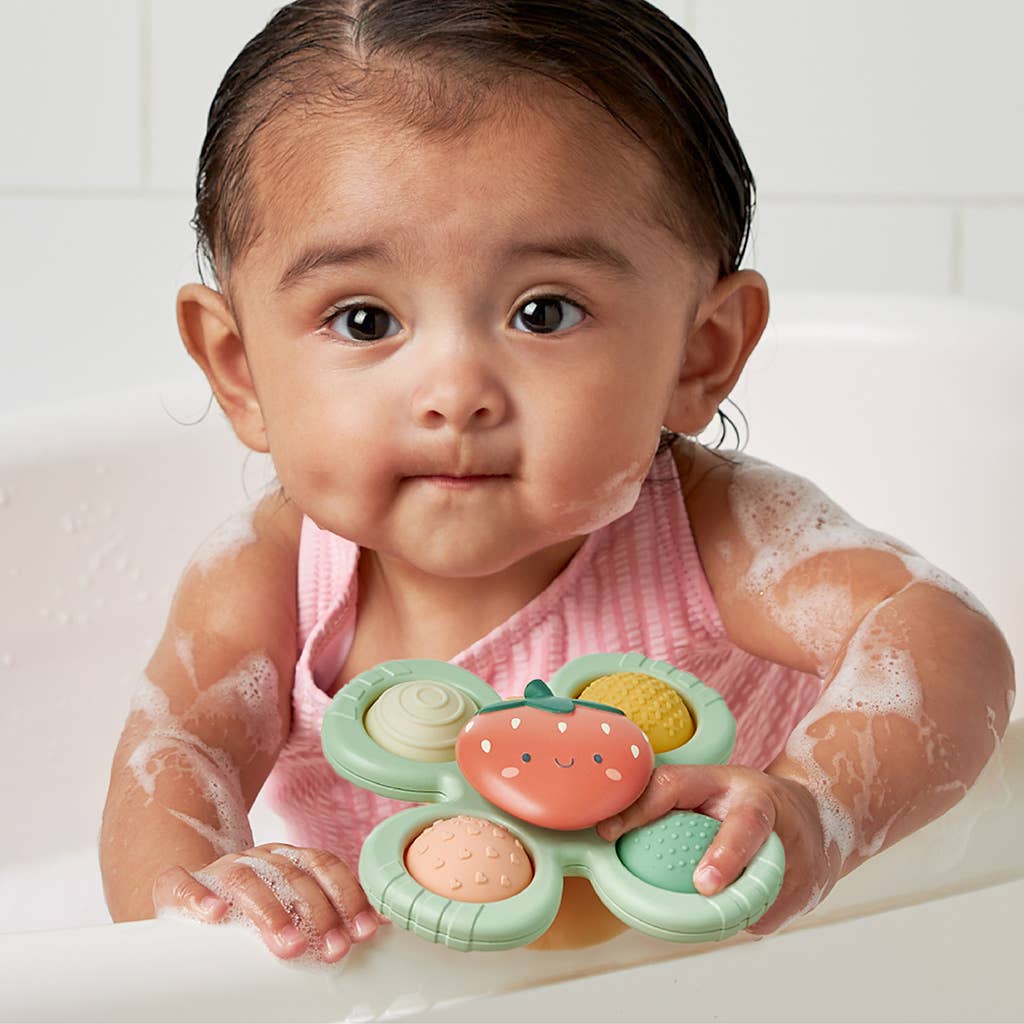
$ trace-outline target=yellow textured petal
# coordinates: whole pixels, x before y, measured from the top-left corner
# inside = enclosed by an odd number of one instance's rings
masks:
[[[693,736],[696,728],[691,712],[681,696],[672,686],[660,679],[642,673],[620,672],[596,678],[577,696],[581,699],[606,704],[619,709],[646,734],[655,753],[661,753],[681,746]]]

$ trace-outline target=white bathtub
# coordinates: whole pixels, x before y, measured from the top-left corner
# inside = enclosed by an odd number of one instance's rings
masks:
[[[721,945],[678,946],[631,933],[584,951],[462,954],[390,928],[332,969],[280,963],[248,932],[165,920],[110,926],[102,898],[95,846],[110,759],[135,684],[162,627],[172,586],[194,548],[214,525],[258,491],[273,472],[262,457],[246,457],[215,406],[199,426],[180,426],[164,412],[161,401],[182,421],[198,418],[209,394],[183,384],[0,418],[0,683],[6,701],[0,723],[4,825],[0,869],[0,1019],[153,1020],[366,1020],[672,1019],[853,1020],[865,1018],[1007,1020],[1021,1018],[1016,918],[1024,912],[1024,724],[1016,714],[1001,750],[966,798],[953,811],[849,875],[815,912],[756,945],[743,934]],[[1020,479],[1024,441],[1024,313],[947,299],[868,294],[778,293],[768,329],[734,397],[750,421],[749,452],[809,476],[863,522],[903,539],[972,589],[1001,625],[1020,665],[1024,651],[1024,491]],[[280,839],[272,816],[256,803],[256,841]]]

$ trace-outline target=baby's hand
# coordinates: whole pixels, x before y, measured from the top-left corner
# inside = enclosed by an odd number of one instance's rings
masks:
[[[612,840],[675,809],[694,810],[722,820],[719,831],[695,870],[694,882],[701,895],[711,896],[736,880],[774,829],[782,842],[786,858],[785,874],[780,894],[762,917],[746,931],[758,936],[770,934],[793,917],[812,909],[837,882],[823,849],[823,831],[818,807],[811,793],[800,783],[745,767],[663,765],[656,768],[647,787],[635,803],[621,813],[598,824],[597,829],[603,839]]]
[[[325,850],[298,848],[282,844],[267,844],[241,853],[224,855],[195,875],[178,866],[165,870],[154,881],[152,896],[155,910],[174,908],[191,913],[207,923],[219,922],[232,906],[258,926],[266,946],[281,959],[290,959],[303,953],[311,944],[326,962],[337,962],[350,950],[352,941],[362,941],[373,935],[379,922],[387,921],[375,914],[358,882],[341,859]]]

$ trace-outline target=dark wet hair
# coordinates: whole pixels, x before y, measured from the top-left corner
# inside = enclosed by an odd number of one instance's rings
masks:
[[[251,172],[255,142],[274,142],[287,114],[310,118],[349,108],[355,116],[382,113],[432,139],[456,140],[496,105],[524,95],[523,81],[555,82],[611,114],[660,164],[657,190],[647,198],[650,215],[721,278],[738,269],[747,245],[757,196],[753,176],[729,121],[726,103],[701,48],[686,30],[645,0],[297,0],[278,9],[263,29],[246,44],[225,73],[212,102],[198,165],[194,218],[200,278],[203,256],[219,283],[261,231],[257,187]],[[634,143],[606,136],[608,146],[633,149]]]

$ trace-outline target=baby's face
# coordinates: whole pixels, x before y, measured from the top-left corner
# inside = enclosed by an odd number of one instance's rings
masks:
[[[642,172],[611,163],[566,121],[533,112],[509,123],[492,123],[458,144],[436,145],[376,124],[320,120],[269,158],[258,189],[262,234],[232,271],[231,288],[277,474],[290,497],[321,526],[439,576],[476,576],[497,572],[535,551],[592,531],[630,511],[650,466],[699,297],[696,266],[666,232],[646,222],[638,186]],[[618,254],[619,267],[540,253],[513,254],[516,247],[557,243],[571,236],[586,236]],[[324,258],[323,254],[371,244],[395,257]],[[494,474],[456,490],[428,476]],[[305,274],[288,271],[312,259],[319,265]],[[566,293],[572,301],[545,300],[534,306],[531,300]]]

